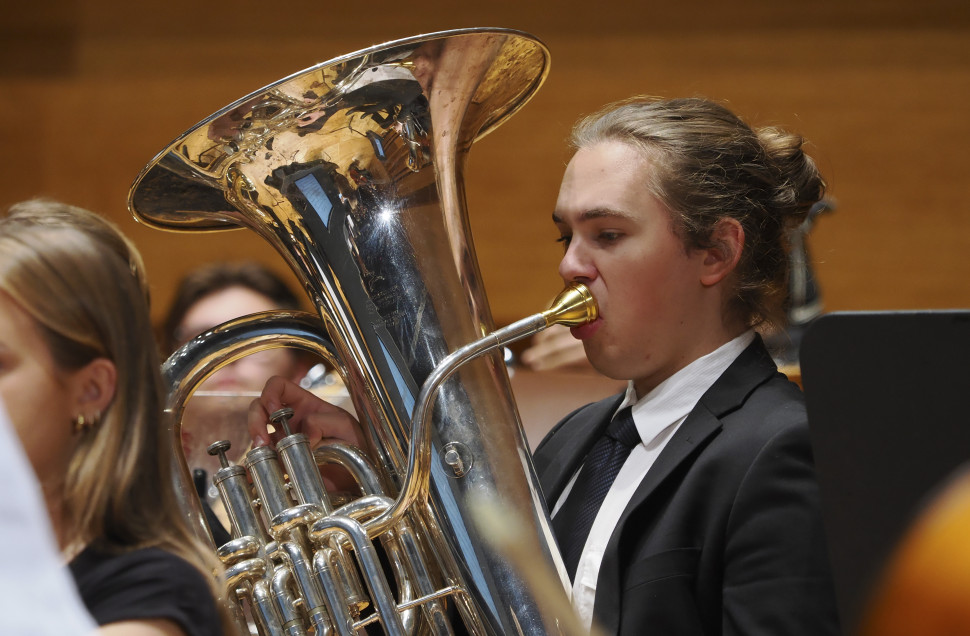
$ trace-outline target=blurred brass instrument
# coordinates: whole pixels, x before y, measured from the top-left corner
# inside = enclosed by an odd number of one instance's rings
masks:
[[[415,37],[369,48],[304,70],[238,100],[187,131],[160,153],[138,176],[129,194],[129,207],[139,222],[171,231],[214,231],[245,226],[270,242],[294,270],[319,313],[269,312],[230,321],[189,342],[166,361],[181,504],[201,537],[213,543],[180,448],[180,412],[196,387],[217,369],[253,351],[285,345],[305,349],[323,358],[341,374],[364,430],[366,450],[336,443],[311,450],[305,436],[289,432],[286,408],[273,417],[286,436],[275,446],[252,449],[239,466],[225,459],[226,444],[216,441],[209,450],[223,459],[214,479],[230,517],[233,540],[218,548],[242,634],[355,634],[367,625],[390,634],[543,634],[557,631],[556,618],[539,606],[522,577],[472,522],[474,500],[488,499],[522,520],[551,569],[560,563],[502,359],[497,349],[555,323],[578,325],[596,318],[596,304],[583,286],[570,286],[552,308],[496,331],[483,290],[466,217],[462,172],[469,146],[518,110],[540,86],[548,70],[547,48],[528,34],[500,29],[467,29]],[[360,495],[336,509],[321,481],[318,466],[327,462],[344,466],[360,484]]]

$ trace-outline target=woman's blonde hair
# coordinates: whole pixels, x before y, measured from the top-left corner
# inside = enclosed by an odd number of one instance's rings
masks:
[[[711,248],[713,230],[723,217],[735,218],[745,230],[745,243],[736,272],[736,290],[730,309],[748,324],[783,324],[788,287],[788,233],[805,219],[812,205],[824,196],[825,183],[811,158],[803,150],[803,138],[775,127],[753,129],[724,106],[702,98],[665,99],[640,96],[611,104],[581,120],[573,130],[572,145],[576,150],[602,141],[620,141],[639,149],[654,167],[648,188],[671,212],[674,229],[688,248]]]
[[[57,365],[64,370],[77,370],[97,358],[110,359],[118,371],[115,396],[93,428],[82,433],[68,469],[64,487],[63,529],[66,537],[85,545],[95,541],[101,550],[119,551],[152,546],[172,551],[205,572],[217,599],[222,599],[221,583],[212,576],[221,572],[216,556],[191,533],[177,504],[173,487],[173,446],[164,409],[165,392],[151,324],[143,262],[136,248],[113,224],[92,212],[52,200],[35,200],[13,205],[6,216],[0,219],[0,288],[34,319]],[[71,422],[53,422],[53,426],[72,426]],[[219,606],[226,620],[223,602]]]

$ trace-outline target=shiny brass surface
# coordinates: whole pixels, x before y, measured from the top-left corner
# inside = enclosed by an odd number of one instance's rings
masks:
[[[549,309],[542,313],[547,325],[558,324],[569,327],[579,326],[593,321],[598,318],[598,306],[588,288],[584,285],[575,282],[569,284],[556,298]]]
[[[233,537],[255,536],[260,550],[229,548],[233,596],[253,610],[246,619],[264,633],[351,633],[375,621],[388,633],[453,633],[455,620],[473,634],[544,634],[555,630],[555,618],[544,614],[516,569],[501,556],[471,520],[469,500],[486,496],[523,518],[551,566],[559,560],[502,359],[496,352],[502,344],[557,322],[576,325],[595,316],[595,302],[576,289],[560,307],[496,331],[485,299],[466,216],[462,173],[470,146],[525,104],[548,72],[548,50],[531,35],[504,29],[467,29],[414,37],[366,49],[296,73],[228,105],[176,139],[140,173],[129,195],[129,208],[139,221],[166,231],[205,231],[250,228],[274,246],[298,276],[319,317],[296,313],[263,314],[229,322],[188,343],[168,360],[164,369],[172,388],[169,407],[177,416],[196,386],[215,370],[252,350],[293,345],[320,355],[339,371],[367,437],[363,452],[340,445],[309,450],[299,434],[287,436],[273,448],[253,449],[242,463],[259,492],[246,495],[241,466],[226,466],[215,475],[227,507],[251,508],[230,512]],[[341,506],[315,483],[293,485],[294,474],[307,475],[313,462],[336,462],[356,477],[362,493]],[[182,503],[201,535],[211,540],[197,500],[186,494]],[[391,582],[373,554],[375,539],[390,558]],[[178,445],[178,416],[172,442]],[[184,458],[179,473],[187,480]]]

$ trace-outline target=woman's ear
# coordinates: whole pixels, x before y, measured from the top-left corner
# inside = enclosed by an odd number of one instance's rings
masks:
[[[744,247],[744,231],[739,221],[731,217],[725,217],[720,220],[715,227],[711,237],[712,247],[705,249],[701,282],[704,286],[712,286],[718,283],[730,274],[738,264]]]
[[[73,381],[75,389],[75,406],[78,414],[88,417],[93,417],[105,410],[114,397],[117,386],[117,371],[113,362],[106,358],[96,358],[83,367],[74,374]]]

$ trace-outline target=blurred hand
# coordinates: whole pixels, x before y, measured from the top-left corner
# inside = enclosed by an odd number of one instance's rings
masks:
[[[521,356],[521,362],[534,371],[540,371],[557,369],[594,371],[587,358],[581,341],[573,337],[568,328],[561,325],[554,325],[535,335],[532,341],[532,346],[524,351]]]
[[[323,400],[292,381],[279,376],[274,376],[268,380],[260,396],[249,405],[248,428],[255,447],[278,442],[284,435],[282,429],[269,433],[268,424],[271,413],[285,406],[294,409],[294,414],[288,422],[291,433],[302,432],[307,438],[311,448],[330,442],[342,442],[366,449],[358,421],[348,412]],[[340,491],[356,489],[356,483],[341,467],[334,465],[321,466],[321,473],[328,491]]]

